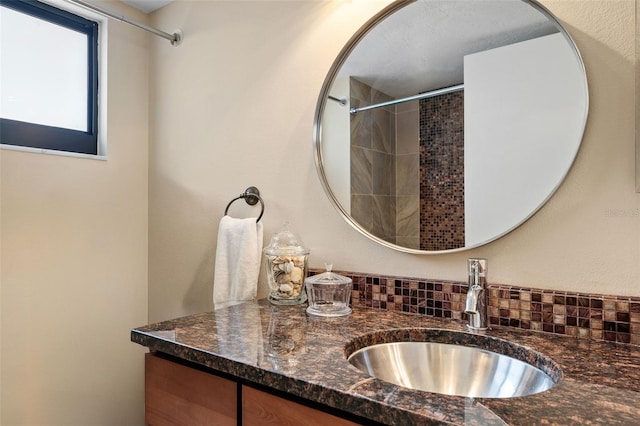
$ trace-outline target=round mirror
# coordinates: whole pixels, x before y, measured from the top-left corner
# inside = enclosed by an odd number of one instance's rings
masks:
[[[475,248],[501,237],[527,220],[550,198],[568,173],[581,143],[588,111],[588,91],[583,61],[571,37],[551,13],[534,0],[400,0],[391,4],[363,26],[342,50],[326,77],[317,105],[314,127],[315,160],[322,184],[332,203],[353,227],[375,241],[393,249],[414,253],[441,253]]]

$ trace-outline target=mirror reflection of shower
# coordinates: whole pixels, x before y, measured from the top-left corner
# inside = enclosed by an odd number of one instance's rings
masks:
[[[350,81],[351,107],[351,215],[370,232],[390,243],[421,250],[446,250],[464,246],[464,86],[460,84],[396,100],[351,77]]]

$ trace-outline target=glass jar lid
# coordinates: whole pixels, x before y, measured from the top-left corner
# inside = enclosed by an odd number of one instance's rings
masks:
[[[316,275],[308,277],[304,282],[311,284],[311,285],[318,284],[342,285],[352,283],[352,279],[336,273],[332,272],[332,264],[325,264],[326,272]]]
[[[310,253],[310,249],[304,246],[304,244],[298,236],[289,229],[289,223],[284,223],[283,230],[273,235],[268,246],[263,250],[266,255],[306,255]]]

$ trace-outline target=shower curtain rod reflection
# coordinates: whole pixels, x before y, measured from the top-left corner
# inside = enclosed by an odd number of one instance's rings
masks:
[[[393,100],[371,105],[356,108],[352,108],[349,110],[350,114],[355,114],[359,112],[365,111],[381,107],[389,106],[410,101],[428,98],[459,91],[464,89],[464,84],[460,84],[448,87],[434,90],[403,98]]]
[[[139,22],[113,11],[85,0],[64,0],[67,2],[90,10],[99,14],[134,26],[170,41],[173,46],[178,46],[182,41],[182,34],[179,30],[171,34]]]
[[[347,103],[347,102],[346,98],[338,98],[331,95],[330,95],[327,97],[331,100],[338,102],[341,106],[345,106]]]

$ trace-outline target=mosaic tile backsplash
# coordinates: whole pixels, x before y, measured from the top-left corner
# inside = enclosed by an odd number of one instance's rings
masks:
[[[572,292],[519,287],[489,283],[489,301],[488,312],[490,325],[511,327],[591,339],[640,345],[640,297],[634,297],[576,293]],[[468,284],[460,282],[374,275],[340,271],[333,271],[353,279],[352,304],[384,310],[390,310],[455,319],[467,319],[464,311]],[[311,269],[310,274],[325,272],[320,269]]]

